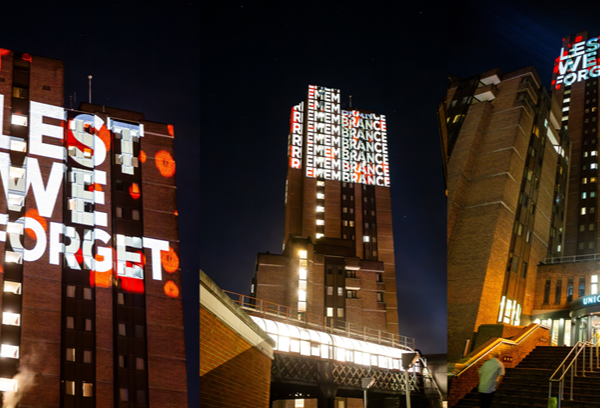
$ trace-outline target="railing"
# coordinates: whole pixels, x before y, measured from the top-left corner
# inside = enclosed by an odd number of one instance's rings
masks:
[[[433,374],[429,369],[426,363],[426,362],[423,358],[419,357],[419,360],[422,367],[422,373],[421,373],[423,377],[426,377],[425,371],[426,372],[428,373],[428,377],[430,377],[436,391],[439,396],[440,400],[443,400],[443,396],[441,391]]]
[[[292,324],[305,326],[333,334],[393,347],[405,348],[413,350],[415,346],[414,338],[407,337],[384,331],[377,330],[347,322],[334,319],[311,313],[302,312],[297,309],[244,295],[228,291],[223,291],[237,304],[245,311],[249,314],[265,318],[280,320]]]
[[[588,372],[593,372],[594,366],[593,362],[595,353],[596,365],[596,369],[600,369],[600,357],[597,343],[595,346],[592,342],[578,342],[572,349],[549,379],[549,390],[548,399],[552,398],[552,386],[553,382],[558,382],[558,387],[557,408],[561,408],[561,404],[564,397],[564,389],[565,377],[570,369],[570,377],[571,382],[570,389],[570,400],[573,401],[573,391],[574,379],[577,375],[577,360],[580,354],[583,353],[583,358],[581,374],[585,378],[586,368],[586,348],[589,347],[589,368]],[[554,378],[561,369],[562,367],[562,375],[558,378]],[[573,353],[575,354],[569,363],[569,358]]]
[[[596,254],[580,255],[569,256],[561,257],[552,257],[544,259],[541,263],[544,264],[554,264],[565,263],[582,262],[600,260],[600,253],[594,253]]]

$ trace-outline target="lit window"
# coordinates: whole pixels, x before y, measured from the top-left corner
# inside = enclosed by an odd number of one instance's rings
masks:
[[[71,285],[68,285],[66,288],[66,296],[70,298],[74,298],[75,297],[75,293],[76,287]]]
[[[343,213],[347,213],[348,208],[347,207],[343,207],[342,210]]]
[[[382,292],[377,292],[377,301],[379,302],[383,302],[384,300],[384,293]]]
[[[307,270],[303,268],[300,268],[299,271],[299,279],[305,280],[306,278],[307,280]]]
[[[19,348],[18,346],[2,344],[0,350],[0,357],[18,359],[19,357]]]
[[[596,183],[597,179],[596,177],[590,177],[590,183]]]
[[[86,397],[92,397],[93,395],[93,385],[94,384],[90,383],[83,382],[83,396]]]
[[[316,212],[324,212],[325,209],[323,208],[325,207],[319,206],[316,207]]]
[[[16,326],[20,326],[20,314],[13,313],[7,312],[3,312],[3,315],[2,324]]]
[[[322,193],[317,193],[317,199],[325,199],[325,195]]]
[[[126,336],[126,324],[124,323],[119,323],[118,326],[118,332],[119,336]]]
[[[363,236],[363,242],[369,242],[369,236]]]
[[[343,296],[343,288],[341,287],[336,288],[338,289],[337,292],[338,296]]]
[[[590,168],[593,169],[597,169],[597,163],[591,163]]]
[[[144,370],[145,368],[144,359],[139,357],[136,357],[136,370]]]
[[[346,220],[343,221],[343,226],[348,226],[348,221]]]
[[[92,362],[92,351],[88,350],[84,350],[83,355],[83,362],[86,363],[91,364]]]
[[[11,251],[6,251],[5,256],[5,261],[11,263],[21,264],[22,262],[22,254]]]
[[[327,317],[333,317],[333,309],[332,307],[328,307],[327,310]]]
[[[316,239],[318,239],[324,236],[324,234],[322,233],[316,233]]]
[[[317,186],[325,186],[325,182],[323,181],[317,181]]]
[[[75,395],[75,382],[73,381],[65,381],[65,394],[68,395]]]
[[[588,153],[586,150],[583,154],[583,157],[588,157]]]
[[[92,300],[92,292],[91,288],[85,288],[83,289],[84,299],[87,300]]]
[[[299,280],[299,289],[306,290],[307,286],[307,284],[306,280]]]
[[[305,312],[306,310],[306,302],[298,302],[298,310],[301,312]]]
[[[76,352],[75,348],[67,348],[66,351],[65,356],[67,361],[74,362],[76,361]]]
[[[92,331],[92,320],[90,319],[85,319],[85,331]]]
[[[4,292],[10,292],[19,295],[21,294],[21,283],[17,282],[4,281]]]
[[[137,221],[141,220],[140,219],[140,211],[135,209],[132,209],[132,220]]]
[[[120,398],[120,402],[127,402],[129,401],[128,396],[128,389],[126,388],[120,388],[119,393]]]
[[[591,151],[591,156],[597,156],[597,151]]]
[[[327,286],[327,295],[333,295],[333,287],[331,286]]]
[[[350,227],[354,227],[354,221],[350,220],[352,221],[349,221],[349,225]]]
[[[300,250],[299,252],[298,250],[298,255],[300,259],[306,259],[307,257],[307,251],[305,250]]]
[[[337,308],[337,317],[344,317],[344,309],[342,308]]]
[[[74,318],[71,316],[67,316],[66,319],[66,328],[69,329],[74,329]]]
[[[324,220],[318,219],[316,221],[317,226],[318,225],[324,225]]]
[[[117,296],[118,304],[123,305],[125,304],[125,297],[123,293],[118,293]]]
[[[21,126],[27,126],[27,116],[15,114],[12,114],[11,123],[11,124]]]
[[[299,290],[298,293],[298,300],[301,301],[306,301],[306,291],[304,290]]]
[[[116,218],[123,218],[123,208],[121,207],[116,207],[115,210],[115,214]]]
[[[587,197],[587,192],[583,192],[581,197],[582,199],[586,199]]]
[[[581,215],[585,215],[586,213],[586,207],[582,207],[580,213]]]

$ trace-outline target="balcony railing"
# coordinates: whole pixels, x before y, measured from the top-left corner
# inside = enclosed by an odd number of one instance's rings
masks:
[[[404,348],[413,350],[415,346],[414,338],[407,337],[384,331],[374,329],[327,317],[312,313],[302,312],[297,309],[244,295],[228,291],[223,291],[248,314],[301,326],[312,329],[324,331],[328,333],[392,347]]]
[[[541,264],[555,264],[566,263],[583,262],[600,260],[600,256],[599,252],[594,254],[580,255],[560,257],[553,257],[547,258],[541,261]]]

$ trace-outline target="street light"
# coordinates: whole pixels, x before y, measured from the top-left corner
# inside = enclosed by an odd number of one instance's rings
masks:
[[[402,364],[405,374],[405,384],[406,402],[407,408],[411,408],[410,399],[410,390],[408,374],[408,369],[412,367],[418,360],[419,356],[419,353],[402,353]]]
[[[363,400],[364,408],[367,408],[367,390],[375,383],[375,379],[370,377],[366,377],[361,379],[361,387],[363,388],[364,392],[364,396]]]

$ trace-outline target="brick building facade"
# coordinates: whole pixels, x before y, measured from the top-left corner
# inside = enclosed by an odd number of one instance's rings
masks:
[[[146,120],[142,113],[84,103],[76,110],[63,109],[64,66],[61,61],[0,49],[0,96],[3,107],[2,130],[0,137],[0,193],[6,200],[0,200],[0,284],[3,288],[0,304],[4,316],[0,330],[0,385],[4,399],[20,399],[19,406],[60,407],[181,407],[187,405],[187,393],[181,288],[181,272],[179,268],[175,172],[172,126]]]

